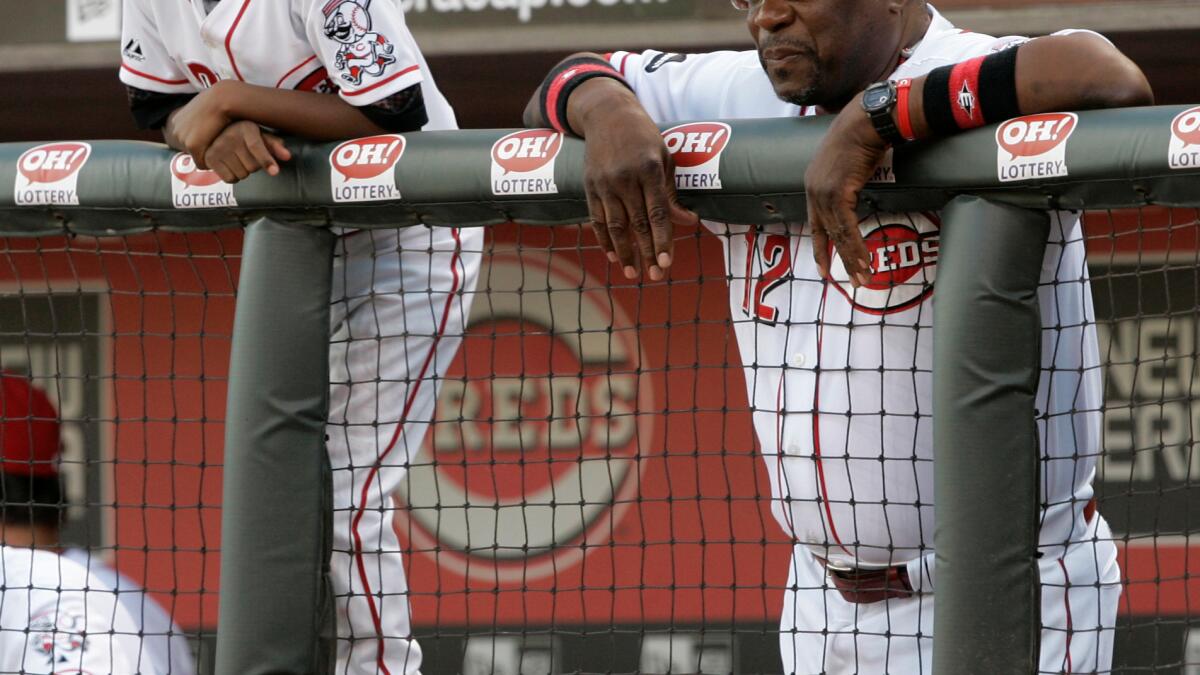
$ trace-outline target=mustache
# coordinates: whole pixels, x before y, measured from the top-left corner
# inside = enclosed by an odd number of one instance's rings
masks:
[[[757,45],[760,60],[768,58],[777,58],[783,55],[803,55],[810,58],[816,56],[816,51],[812,45],[798,40],[780,37],[766,40]]]

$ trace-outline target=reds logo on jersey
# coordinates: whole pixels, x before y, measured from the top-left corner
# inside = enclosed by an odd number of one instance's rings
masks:
[[[877,315],[904,311],[925,301],[933,294],[939,252],[940,222],[934,214],[913,213],[909,214],[876,214],[863,220],[859,226],[870,257],[871,276],[870,283],[857,289],[853,288],[841,258],[832,244],[830,273],[836,289],[859,311]]]
[[[368,10],[370,0],[331,0],[322,8],[326,19],[323,29],[325,37],[339,44],[334,60],[335,68],[346,71],[340,77],[353,85],[360,85],[364,75],[375,77],[382,75],[392,63],[396,62],[394,47],[385,36],[372,31],[372,20]]]
[[[491,173],[493,195],[554,194],[558,192],[554,179],[555,161],[561,149],[563,134],[543,128],[511,133],[493,144]]]
[[[1187,169],[1200,167],[1200,107],[1194,107],[1179,114],[1172,122],[1169,150],[1169,166],[1173,169]]]
[[[999,179],[1004,182],[1062,177],[1069,174],[1066,159],[1066,146],[1078,123],[1078,116],[1073,113],[1046,113],[1013,119],[999,126],[996,133],[998,148],[998,165]]]
[[[433,428],[427,435],[421,461],[413,464],[402,487],[402,500],[410,507],[397,510],[397,533],[417,550],[435,557],[438,566],[486,583],[524,584],[561,574],[607,543],[638,489],[638,458],[651,450],[640,443],[659,437],[661,416],[633,414],[654,408],[657,374],[649,369],[631,321],[601,283],[586,272],[578,259],[563,258],[545,251],[501,245],[488,257],[479,277],[488,280],[489,301],[474,304],[461,350],[444,377]]]

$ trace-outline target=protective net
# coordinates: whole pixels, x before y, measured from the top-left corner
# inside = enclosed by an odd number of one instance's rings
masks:
[[[933,605],[921,559],[930,554],[929,410],[888,408],[888,391],[923,392],[931,370],[910,345],[929,339],[928,318],[890,312],[928,305],[937,255],[936,216],[876,217],[867,232],[879,283],[857,294],[803,275],[806,238],[777,225],[676,232],[676,264],[665,282],[626,281],[579,228],[508,225],[455,235],[422,227],[401,235],[362,233],[341,237],[334,279],[330,445],[334,480],[333,588],[342,613],[339,655],[382,671],[402,653],[415,660],[408,629],[421,645],[424,673],[781,673],[787,661],[804,673],[816,639],[822,669],[882,673],[928,643]],[[10,496],[58,480],[64,488],[49,522],[92,574],[109,564],[125,576],[117,589],[135,602],[146,632],[113,630],[174,657],[184,645],[208,673],[215,629],[222,442],[226,374],[242,235],[226,232],[3,240],[0,359],[5,375],[5,537],[37,519]],[[1060,234],[1060,248],[1086,250],[1086,261],[1059,254],[1043,288],[1043,360],[1069,404],[1038,410],[1043,446],[1058,448],[1042,466],[1046,520],[1043,538],[1043,646],[1059,650],[1053,672],[1089,672],[1106,639],[1115,640],[1114,669],[1125,672],[1189,672],[1200,667],[1193,555],[1195,435],[1200,416],[1194,389],[1200,290],[1200,211],[1150,208],[1085,213],[1085,233]],[[0,646],[28,640],[35,658],[75,654],[70,625],[0,636]],[[57,423],[62,451],[14,461],[15,438],[36,441],[48,414]],[[849,300],[875,323],[851,333],[831,306]],[[1095,501],[1084,492],[1057,498],[1051,484],[1088,484],[1095,464]],[[839,569],[852,558],[870,571],[904,566],[904,578]],[[156,601],[179,628],[154,623],[141,599]],[[54,406],[47,414],[29,391],[8,386],[26,380]],[[1070,318],[1089,287],[1095,316]],[[1102,376],[1103,398],[1090,402],[1085,391],[1090,376]],[[0,655],[0,672],[43,672],[33,661],[13,669]],[[793,550],[786,532],[826,546]],[[1098,363],[1085,355],[1093,327]],[[874,601],[875,594],[910,593],[917,596]],[[858,331],[877,334],[856,352]],[[817,366],[822,385],[804,385]],[[1117,592],[1116,617],[1104,613]],[[1121,571],[1104,566],[1110,551]],[[791,342],[772,345],[782,329]]]
[[[211,668],[210,647],[216,612],[224,400],[241,232],[234,230],[200,234],[151,233],[123,238],[53,237],[0,239],[0,380],[3,384],[3,522],[6,580],[0,637],[0,672],[67,672],[83,651],[123,651],[141,654],[143,672],[189,672],[198,655],[201,668]],[[104,608],[116,635],[79,635]],[[64,550],[64,560],[30,554],[27,545]],[[118,591],[119,607],[103,604],[111,589]],[[130,664],[114,661],[110,671],[119,672]]]

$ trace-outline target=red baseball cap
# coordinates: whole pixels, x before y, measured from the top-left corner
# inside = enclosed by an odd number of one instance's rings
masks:
[[[60,435],[57,411],[44,392],[33,386],[25,376],[0,371],[0,457],[3,461],[0,470],[5,474],[41,477],[50,477],[58,474],[57,458],[60,450]]]

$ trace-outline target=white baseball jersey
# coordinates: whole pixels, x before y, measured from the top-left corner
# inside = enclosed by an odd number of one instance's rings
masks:
[[[435,85],[426,63],[406,25],[396,0],[224,0],[206,14],[204,0],[124,0],[121,81],[136,88],[163,93],[195,93],[222,79],[235,79],[262,86],[337,94],[355,107],[373,103],[420,82],[429,120],[425,130],[456,129],[454,113]]]
[[[172,620],[170,614],[141,587],[96,556],[83,549],[71,548],[62,552],[62,557],[78,564],[100,583],[114,590],[119,604],[139,626],[142,635],[141,652],[143,660],[154,665],[151,672],[168,672],[174,675],[193,675],[195,671],[195,661],[186,635]]]
[[[785,672],[929,672],[932,596],[910,609],[893,599],[871,606],[846,603],[837,592],[821,590],[824,573],[814,554],[839,566],[872,567],[907,564],[913,584],[925,594],[934,588],[933,553],[932,333],[940,221],[937,213],[875,214],[859,224],[871,256],[872,283],[855,291],[835,253],[829,281],[823,280],[815,264],[808,226],[705,223],[722,240],[729,278],[730,304],[756,430],[771,480],[773,512],[783,529],[797,542],[780,631]],[[1057,639],[1045,637],[1044,664],[1056,673],[1075,655],[1075,667],[1111,658],[1111,632],[1095,631],[1096,625],[1112,627],[1119,593],[1115,587],[1100,600],[1095,586],[1116,581],[1115,546],[1090,542],[1103,519],[1086,517],[1100,444],[1101,374],[1082,229],[1077,215],[1053,214],[1039,290],[1043,325],[1042,373],[1036,403],[1043,461],[1041,465],[1043,582],[1064,584],[1064,577],[1091,601],[1071,596],[1093,626],[1090,638],[1077,634],[1068,652],[1060,640],[1068,625],[1082,631],[1086,621],[1078,611],[1074,623],[1062,592],[1045,592],[1044,626],[1060,628]],[[650,51],[642,53],[615,52],[608,59],[621,71],[654,121],[665,124],[685,121],[808,116],[819,113],[778,100],[755,51],[729,51],[683,56]],[[911,78],[1019,43],[1026,38],[997,38],[958,30],[931,8],[932,22],[924,38],[890,79]],[[893,635],[868,646],[861,634]],[[898,639],[905,631],[913,638],[907,647]]]
[[[0,673],[57,674],[85,674],[90,675],[139,673],[153,675],[175,672],[143,648],[143,640],[138,636],[139,624],[119,601],[112,588],[77,562],[49,551],[0,545],[0,664]]]
[[[418,674],[423,656],[411,633],[407,583],[398,538],[392,526],[392,500],[430,424],[441,380],[460,345],[481,262],[483,230],[416,227],[350,232],[340,238],[333,269],[330,416],[326,442],[333,473],[334,530],[330,577],[337,608],[337,674]],[[255,85],[331,93],[356,106],[367,105],[420,82],[428,118],[425,130],[456,129],[454,113],[435,85],[396,0],[223,0],[207,15],[204,0],[124,0],[121,80],[134,87],[164,93],[194,93],[220,79],[239,79]]]

